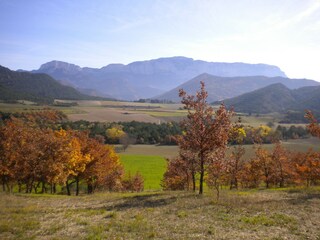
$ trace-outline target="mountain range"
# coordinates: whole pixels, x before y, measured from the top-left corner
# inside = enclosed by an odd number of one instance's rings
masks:
[[[83,100],[101,100],[102,98],[95,97],[83,94],[78,91],[72,87],[63,85],[48,75],[46,74],[13,71],[0,65],[0,100],[5,100],[9,101],[16,100],[28,100],[40,103],[52,103],[56,99]]]
[[[145,61],[137,61],[126,65],[122,64],[110,64],[101,68],[96,68],[80,67],[74,64],[58,61],[52,61],[44,64],[37,70],[31,71],[34,73],[45,73],[67,85],[80,89],[90,89],[103,96],[112,97],[119,99],[130,100],[136,100],[142,98],[151,98],[159,95],[201,74],[206,73],[222,77],[249,76],[286,77],[285,73],[279,68],[275,66],[264,64],[231,63],[209,62],[183,57],[172,57],[170,58],[162,58]],[[245,90],[240,92],[242,94]]]
[[[283,77],[250,76],[240,77],[228,77],[214,76],[206,73],[198,76],[161,95],[155,97],[156,99],[163,100],[169,100],[175,102],[179,102],[180,100],[178,93],[179,89],[183,89],[189,94],[194,95],[200,87],[200,81],[204,81],[206,89],[208,93],[208,102],[212,102],[234,97],[269,85],[275,83],[281,83],[287,87],[291,89],[295,89],[300,87],[309,86],[315,86],[320,85],[317,81],[305,79],[291,79]]]
[[[234,106],[235,111],[239,112],[250,113],[267,113],[276,112],[283,113],[291,110],[296,111],[303,112],[307,109],[311,110],[315,112],[320,112],[320,86],[315,86],[303,87],[296,89],[290,89],[283,84],[279,83],[275,83],[265,87],[233,98],[226,99],[222,102],[228,107]]]
[[[82,68],[76,65],[64,62],[54,61],[43,64],[39,69],[29,72],[21,70],[15,71],[0,66],[0,99],[11,100],[29,100],[39,102],[51,102],[55,99],[102,99],[97,97],[87,96],[91,95],[128,100],[133,100],[143,98],[149,98],[179,102],[178,91],[181,87],[189,94],[195,94],[200,86],[200,81],[204,81],[208,92],[208,103],[224,100],[227,106],[234,106],[236,111],[261,113],[272,112],[281,112],[289,109],[298,110],[307,108],[314,109],[319,108],[320,83],[314,80],[302,79],[289,79],[278,67],[264,64],[229,63],[220,63],[208,62],[181,57],[155,59],[148,61],[134,62],[127,65],[119,64],[110,64],[99,69],[86,67]]]

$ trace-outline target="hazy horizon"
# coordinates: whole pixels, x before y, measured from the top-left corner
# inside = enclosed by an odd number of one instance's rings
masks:
[[[289,78],[306,78],[320,81],[320,72],[319,68],[320,56],[320,1],[316,0],[266,1],[251,1],[247,0],[235,1],[230,0],[224,1],[189,0],[185,1],[128,1],[61,1],[47,1],[33,0],[29,1],[3,0],[0,3],[0,24],[1,28],[0,37],[0,64],[13,70],[22,69],[27,70],[38,69],[41,64],[54,60],[64,61],[84,67],[100,68],[111,63],[128,63],[165,57],[182,56],[212,62],[230,62],[261,63],[278,66]]]

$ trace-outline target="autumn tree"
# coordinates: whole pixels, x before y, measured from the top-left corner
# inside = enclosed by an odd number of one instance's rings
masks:
[[[167,159],[167,168],[165,173],[161,184],[164,190],[188,190],[190,185],[190,182],[192,178],[192,175],[191,170],[188,165],[189,161],[189,158],[187,161],[180,156],[171,159]]]
[[[42,164],[41,177],[43,187],[42,192],[46,192],[45,182],[49,184],[51,193],[56,193],[56,185],[59,184],[61,185],[65,183],[68,177],[69,172],[67,171],[66,167],[70,158],[70,153],[71,151],[69,143],[70,139],[67,132],[63,130],[54,130],[48,129],[42,132],[39,144],[40,149],[41,153]]]
[[[246,138],[246,133],[239,121],[238,125],[234,126],[231,132],[231,139],[233,140],[234,144],[232,148],[231,154],[228,156],[227,161],[226,173],[228,176],[229,183],[230,187],[230,189],[234,189],[232,188],[238,189],[239,177],[244,165],[244,161],[243,157],[245,153],[245,148],[243,147],[243,143],[245,136]]]
[[[110,146],[100,144],[94,139],[88,139],[87,143],[86,148],[87,153],[91,155],[91,161],[87,165],[85,171],[81,174],[81,178],[87,183],[87,190],[89,194],[93,193],[97,188],[104,188],[110,191],[113,190],[120,190],[122,186],[121,185],[121,180],[124,174],[124,169],[120,162],[119,156],[115,153],[114,149]]]
[[[274,183],[280,187],[284,187],[285,183],[288,183],[291,179],[292,181],[293,172],[293,168],[292,164],[289,159],[291,154],[286,150],[283,147],[280,142],[281,141],[279,141],[275,143],[273,151],[271,155],[272,160],[274,168],[273,175],[273,179]]]
[[[274,164],[268,150],[259,145],[256,149],[255,152],[255,159],[257,163],[260,167],[261,168],[262,176],[263,180],[265,183],[266,188],[269,188],[271,183],[272,183],[272,177],[274,168]]]
[[[124,191],[139,192],[143,191],[144,187],[144,180],[142,175],[138,172],[136,172],[136,174],[132,176],[130,173],[123,179],[122,180],[122,190]]]
[[[6,125],[0,126],[0,174],[3,190],[4,191],[10,191],[11,187],[10,188],[11,183],[15,180],[15,171],[14,169],[16,165],[17,161],[17,155],[16,151],[17,147],[15,141],[16,135],[15,128],[16,130],[15,126],[16,125],[11,122],[7,121]]]
[[[189,95],[182,89],[179,90],[179,95],[182,99],[182,104],[184,104],[184,109],[188,110],[187,118],[183,120],[181,124],[184,134],[178,139],[178,143],[181,150],[190,150],[195,156],[194,160],[199,176],[199,194],[203,194],[203,186],[206,169],[209,163],[209,156],[214,152],[220,150],[225,149],[227,144],[229,134],[229,130],[231,126],[231,117],[233,112],[226,109],[224,105],[221,105],[217,111],[214,111],[207,101],[208,94],[205,90],[205,86],[204,82],[201,82],[201,90],[194,95]]]
[[[296,170],[297,176],[296,181],[299,182],[304,182],[307,187],[314,185],[320,180],[320,153],[316,152],[311,149],[310,149],[305,153],[297,153],[293,154],[293,162]]]
[[[107,129],[106,132],[106,137],[113,143],[118,143],[120,138],[124,136],[126,134],[123,130],[123,126],[118,124],[113,124],[113,126],[112,127]]]
[[[227,176],[226,174],[228,165],[226,160],[225,157],[225,150],[224,148],[220,148],[208,155],[208,160],[209,164],[207,164],[207,169],[206,167],[207,173],[207,177],[206,182],[208,186],[215,189],[217,194],[217,200],[219,200],[220,191],[220,187],[227,182]]]
[[[3,122],[0,128],[0,180],[3,186],[3,190],[11,191],[13,185],[17,184],[19,188],[19,193],[25,186],[25,192],[30,193],[33,191],[37,193],[40,186],[42,186],[42,192],[46,192],[48,184],[54,194],[57,184],[66,184],[68,194],[70,195],[70,185],[76,183],[76,195],[79,195],[79,185],[81,180],[88,185],[88,192],[92,192],[98,186],[104,186],[110,190],[121,189],[121,179],[123,175],[123,169],[118,157],[111,146],[106,146],[97,140],[90,138],[87,132],[82,132],[70,130],[57,130],[61,118],[54,112],[48,111],[48,115],[45,111],[39,113],[25,114],[19,119],[12,116]]]

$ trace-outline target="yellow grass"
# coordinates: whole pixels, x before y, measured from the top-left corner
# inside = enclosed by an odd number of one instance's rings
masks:
[[[320,239],[320,216],[320,194],[318,189],[286,189],[279,191],[268,190],[250,191],[238,191],[222,190],[220,199],[217,203],[214,193],[206,192],[203,197],[191,192],[166,192],[130,193],[123,194],[115,193],[97,193],[89,196],[85,195],[77,197],[38,195],[9,195],[0,193],[0,239],[233,239],[288,239],[292,240],[307,239]]]

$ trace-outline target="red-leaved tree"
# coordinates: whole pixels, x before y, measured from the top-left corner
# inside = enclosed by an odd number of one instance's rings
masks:
[[[208,93],[206,91],[204,82],[201,82],[201,89],[194,95],[189,95],[182,89],[179,90],[179,95],[182,99],[182,104],[184,104],[184,109],[188,110],[187,118],[183,120],[181,124],[184,131],[182,136],[178,138],[178,144],[181,151],[191,151],[194,159],[189,159],[199,175],[199,194],[203,194],[203,185],[206,171],[210,169],[208,167],[212,161],[210,161],[212,154],[218,152],[221,157],[221,152],[225,152],[229,136],[229,131],[231,127],[231,116],[233,115],[233,111],[228,111],[224,105],[222,104],[216,112],[207,102]],[[214,164],[218,164],[215,160]]]

